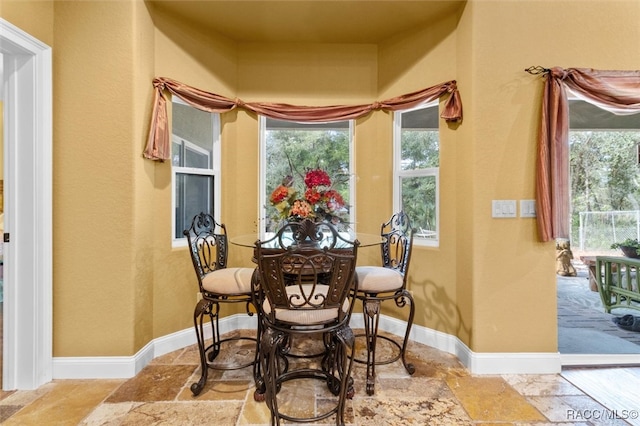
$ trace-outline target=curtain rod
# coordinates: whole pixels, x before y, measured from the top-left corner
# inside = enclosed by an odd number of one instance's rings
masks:
[[[549,72],[551,70],[550,69],[539,66],[529,66],[531,67],[525,69],[524,71],[529,73],[533,75],[545,74]]]

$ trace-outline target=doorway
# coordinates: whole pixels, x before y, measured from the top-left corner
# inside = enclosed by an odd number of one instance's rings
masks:
[[[640,114],[630,115],[616,115],[582,100],[569,99],[569,124],[571,207],[571,247],[577,278],[557,276],[558,296],[558,322],[559,350],[563,360],[575,358],[577,363],[599,365],[626,364],[640,353],[639,337],[618,329],[611,320],[615,316],[620,316],[628,312],[605,313],[601,303],[599,293],[590,288],[587,266],[580,259],[584,256],[611,255],[618,256],[620,252],[611,248],[611,244],[629,238],[640,238],[640,175],[638,151],[640,144]]]
[[[52,79],[51,48],[0,17],[0,54],[2,58],[4,169],[4,208],[3,283],[3,309],[2,390],[34,389],[52,380]]]

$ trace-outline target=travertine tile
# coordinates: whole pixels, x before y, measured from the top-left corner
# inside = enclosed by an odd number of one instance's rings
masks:
[[[43,395],[6,420],[3,424],[8,426],[13,425],[77,425],[118,386],[123,382],[109,380],[93,381],[89,380],[85,381],[66,380],[64,381],[54,382],[52,388]]]
[[[204,402],[150,402],[137,405],[124,416],[120,422],[120,426],[161,425],[171,426],[200,425],[234,426],[242,408],[242,401],[208,401]]]
[[[619,418],[615,419],[615,414],[588,396],[584,395],[566,395],[557,397],[538,396],[530,398],[531,403],[552,422],[568,422],[574,424],[580,423],[587,424],[619,426],[628,425],[630,424]]]
[[[245,380],[235,380],[231,381],[223,380],[218,380],[214,381],[209,381],[202,391],[198,396],[194,396],[189,387],[183,388],[177,398],[179,401],[192,401],[235,400],[244,401],[249,391],[253,392],[255,385],[253,381]]]
[[[514,390],[502,377],[481,377],[467,376],[465,377],[447,377],[447,383],[470,417],[475,421],[546,421],[545,417],[521,395]]]
[[[455,425],[459,426],[474,425],[460,404],[454,399],[437,399],[413,397],[405,398],[365,399],[353,400],[355,424],[362,425],[386,425],[390,426],[403,425]]]
[[[586,419],[588,415],[611,416],[605,407],[561,375],[528,375],[472,376],[454,356],[412,341],[407,358],[416,366],[415,374],[410,376],[400,361],[377,367],[375,395],[366,395],[366,365],[354,363],[352,375],[356,392],[354,398],[346,402],[345,417],[347,426],[410,425],[539,426],[636,425],[632,422],[625,423],[620,419]],[[198,397],[192,395],[190,385],[200,379],[200,362],[196,346],[192,345],[157,358],[135,377],[127,380],[54,381],[34,391],[7,392],[0,394],[0,423],[8,425],[28,425],[35,424],[81,426],[159,425],[229,425],[266,426],[270,424],[270,413],[266,403],[254,401],[253,367],[227,371],[208,369],[208,382]],[[283,411],[296,415],[312,416],[329,410],[337,401],[322,380],[305,379],[285,382],[278,397]],[[252,359],[252,342],[229,342],[226,353],[219,361],[234,361],[241,358]],[[322,350],[321,341],[295,341],[291,351]],[[318,365],[319,358],[305,360],[291,360],[291,367]],[[313,425],[318,426],[335,425],[335,414]],[[634,377],[632,372],[625,376],[617,369],[611,372],[612,377]],[[391,356],[392,345],[381,352]]]
[[[583,395],[583,392],[576,387],[561,376],[552,374],[544,375],[503,375],[504,380],[508,382],[513,388],[521,394],[527,396],[547,396],[570,395]]]
[[[142,404],[141,402],[124,402],[120,403],[105,403],[100,405],[87,416],[78,426],[117,426],[121,424],[123,420],[132,409]]]
[[[127,381],[121,386],[108,398],[106,402],[112,403],[134,401],[146,402],[151,401],[170,401],[175,400],[181,390],[187,383],[187,379],[192,376],[193,371],[196,367],[192,365],[148,365],[135,377]]]
[[[246,399],[238,421],[238,425],[260,425],[264,424],[266,425],[270,424],[270,411],[264,402],[256,402],[253,397],[253,392],[251,392]]]

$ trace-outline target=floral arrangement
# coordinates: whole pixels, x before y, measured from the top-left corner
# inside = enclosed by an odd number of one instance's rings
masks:
[[[294,180],[292,176],[286,176],[280,185],[274,189],[270,197],[270,203],[277,209],[279,219],[296,220],[308,218],[316,218],[322,220],[329,220],[336,223],[343,219],[340,217],[346,213],[344,200],[340,193],[333,188],[331,179],[326,171],[318,168],[307,171],[304,177],[305,190],[302,198],[294,186]]]

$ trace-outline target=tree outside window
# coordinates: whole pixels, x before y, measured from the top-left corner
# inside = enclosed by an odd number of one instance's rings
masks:
[[[339,192],[345,204],[347,222],[353,222],[352,189],[351,180],[352,136],[352,123],[348,121],[322,124],[290,122],[261,117],[263,164],[262,180],[264,187],[262,191],[262,203],[264,214],[264,230],[271,232],[276,230],[279,223],[278,212],[268,201],[273,190],[290,176],[293,181],[293,185],[299,194],[305,194],[304,177],[308,170],[319,168],[327,172],[332,182],[332,188]]]
[[[439,240],[439,143],[438,120],[438,104],[407,111],[396,112],[394,118],[395,125],[394,138],[395,153],[394,166],[394,190],[395,210],[404,210],[410,218],[413,226],[417,231],[415,238],[416,244],[437,245]]]
[[[572,246],[585,251],[592,250],[598,251],[610,249],[612,243],[630,238],[640,240],[640,170],[639,166],[640,122],[640,114],[619,116],[600,109],[586,102],[578,100],[570,100],[570,130],[569,135],[570,155],[571,209],[571,234]]]

